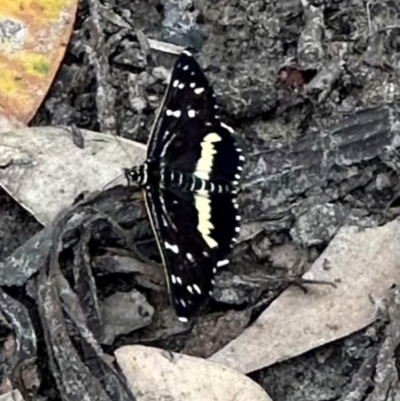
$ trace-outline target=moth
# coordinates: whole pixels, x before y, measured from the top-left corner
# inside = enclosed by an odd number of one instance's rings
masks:
[[[214,92],[198,63],[189,51],[183,51],[178,57],[173,68],[170,82],[149,137],[146,162],[125,171],[126,178],[140,185],[143,191],[147,210],[164,266],[171,300],[180,321],[187,322],[206,298],[211,294],[217,269],[229,263],[228,256],[237,240],[240,229],[240,219],[237,195],[245,158],[242,150],[233,138],[234,130],[220,120]]]

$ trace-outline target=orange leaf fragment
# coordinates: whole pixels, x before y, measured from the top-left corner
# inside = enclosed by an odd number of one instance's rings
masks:
[[[0,1],[0,118],[27,124],[34,115],[44,98],[53,80],[66,49],[72,30],[77,8],[77,0],[17,0],[13,1]]]

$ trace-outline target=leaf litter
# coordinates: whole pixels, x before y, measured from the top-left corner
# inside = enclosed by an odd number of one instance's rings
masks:
[[[392,16],[376,4],[367,19],[362,1],[353,0],[350,9],[330,1],[320,10],[317,2],[289,2],[284,9],[255,2],[250,5],[225,7],[200,2],[176,18],[180,8],[171,2],[165,20],[152,4],[140,5],[122,18],[112,18],[116,11],[88,2],[96,27],[88,37],[99,41],[87,42],[83,39],[87,25],[78,31],[70,50],[78,60],[86,50],[89,63],[78,67],[63,64],[55,84],[33,123],[41,125],[74,123],[81,128],[116,132],[119,123],[126,136],[143,142],[153,121],[153,114],[162,96],[165,81],[152,71],[152,65],[170,66],[171,59],[137,45],[134,38],[143,43],[142,33],[158,39],[160,22],[166,23],[161,36],[201,50],[201,61],[210,68],[210,77],[225,111],[233,120],[251,155],[242,200],[245,222],[252,229],[234,251],[232,267],[219,273],[216,280],[223,293],[212,296],[220,301],[206,310],[207,324],[218,327],[208,341],[224,337],[229,350],[230,336],[221,335],[232,326],[229,320],[216,325],[224,310],[239,307],[246,313],[236,315],[244,337],[256,324],[265,306],[272,302],[265,312],[281,301],[279,295],[285,287],[283,278],[296,267],[287,261],[278,265],[272,264],[283,245],[290,245],[297,252],[305,252],[305,270],[318,258],[322,248],[342,238],[342,226],[373,227],[396,218],[396,208],[385,208],[398,188],[397,136],[398,106],[395,101],[398,86],[378,64],[388,64],[395,72],[398,68],[398,57],[392,37],[396,24]],[[150,304],[156,306],[151,325],[116,339],[113,348],[129,343],[155,344],[171,350],[183,350],[186,342],[198,344],[190,329],[175,325],[165,292],[156,291],[166,287],[155,277],[139,277],[142,266],[133,269],[135,273],[126,273],[126,265],[120,268],[127,276],[118,276],[118,254],[131,252],[138,258],[158,260],[151,233],[139,200],[126,212],[126,191],[116,187],[91,202],[81,195],[70,219],[58,219],[18,249],[1,266],[4,287],[25,285],[27,298],[47,300],[39,303],[41,321],[49,351],[50,368],[63,398],[70,379],[81,386],[80,377],[66,377],[71,361],[59,360],[67,370],[61,373],[53,363],[63,356],[60,351],[72,347],[71,355],[88,383],[97,383],[94,369],[89,376],[87,368],[96,364],[109,373],[100,360],[109,360],[92,340],[101,341],[101,317],[98,306],[101,301],[119,290],[130,293],[138,284]],[[274,376],[270,369],[257,371],[278,378],[266,387],[274,400],[313,398],[313,379],[295,380],[289,386],[282,385],[292,372],[289,364],[280,376]],[[379,371],[386,379],[375,385],[374,396],[396,387],[392,372],[396,339],[394,323],[389,321],[379,353]],[[299,71],[304,79],[294,90],[274,81],[284,56],[283,47],[290,54],[299,53]],[[127,72],[109,57],[121,45],[136,48],[137,57],[133,58],[137,91],[129,94],[124,83]],[[130,397],[120,378],[93,388],[92,397],[112,397],[111,388]],[[343,325],[341,337],[369,321],[369,327],[388,323],[374,316],[362,295],[367,318],[358,326],[350,321]],[[272,358],[272,363],[318,346],[318,350],[329,349],[314,339]],[[265,280],[258,285],[253,280],[268,268],[278,279],[265,288]],[[368,391],[355,380],[337,396],[359,394]],[[195,32],[194,15],[206,21],[207,41]],[[317,294],[334,293],[336,289],[314,286],[308,295],[318,306]],[[352,366],[354,378],[371,379],[372,372]],[[60,343],[54,335],[51,318],[65,327]],[[16,152],[15,161],[21,165],[32,159],[30,153]],[[147,107],[132,111],[129,105],[134,95]],[[54,221],[55,215],[72,202],[70,197],[67,203],[53,210],[46,222]],[[281,295],[285,301],[287,291],[300,300],[304,298],[298,289],[291,288]],[[381,35],[380,18],[388,22],[387,37]],[[348,23],[354,36],[349,45],[348,34],[340,29]],[[50,290],[51,276],[50,272],[58,272],[57,285]],[[98,83],[96,93],[81,90],[94,82]],[[112,260],[116,260],[111,278],[109,269],[103,267]],[[230,29],[221,37],[216,28],[228,25]],[[307,85],[310,73],[316,74],[305,93],[300,92]],[[364,39],[374,39],[363,54]],[[0,164],[7,170],[11,159],[6,157]],[[181,17],[190,23],[179,31]],[[292,313],[282,324],[288,325],[296,314]],[[293,366],[303,363],[298,357],[290,361]],[[346,60],[346,68],[336,69],[341,60]],[[388,297],[394,311],[396,297]],[[364,361],[372,361],[376,347]],[[323,394],[328,379],[319,385]],[[288,399],[291,385],[298,387]],[[339,372],[334,368],[327,378]],[[135,26],[127,29],[126,20]],[[393,246],[392,240],[382,246]],[[261,351],[252,356],[265,356]],[[241,340],[240,329],[235,334]],[[317,320],[315,330],[321,329]]]

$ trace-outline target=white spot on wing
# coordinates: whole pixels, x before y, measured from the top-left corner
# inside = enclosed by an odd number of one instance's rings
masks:
[[[178,284],[181,285],[182,285],[182,279],[178,276],[176,279]]]
[[[175,244],[171,244],[166,241],[164,243],[165,248],[170,250],[176,254],[180,253],[179,252],[179,249],[177,245]]]
[[[240,227],[235,227],[235,232],[239,233],[240,231]]]
[[[235,179],[239,180],[241,176],[239,174],[235,174],[234,178],[235,176]]]
[[[188,70],[189,66],[188,65],[184,65],[186,66],[183,66],[183,70],[185,71]]]
[[[194,118],[196,113],[195,114],[195,110],[191,109],[189,110],[188,111],[188,115],[190,118]]]
[[[240,221],[241,219],[241,218],[238,214],[236,217],[236,221]]]
[[[182,111],[178,110],[173,111],[169,109],[166,110],[166,115],[168,116],[172,116],[178,118],[181,116],[181,112]]]
[[[218,268],[219,267],[221,267],[226,265],[229,264],[229,260],[227,259],[219,261],[217,263]]]
[[[203,91],[204,93],[204,88],[196,88],[194,91],[195,94],[200,95]]]
[[[176,284],[176,279],[175,275],[172,274],[171,277],[171,282],[174,284]]]
[[[183,300],[181,297],[180,302],[184,308],[185,306],[186,308],[186,301],[185,303],[184,299]]]
[[[185,317],[178,317],[178,319],[180,322],[187,323],[188,321],[189,320]]]
[[[193,290],[191,286],[189,284],[187,287],[188,293],[189,291],[192,295],[193,294]]]
[[[175,79],[172,85],[173,87],[177,87],[179,84],[179,80],[176,79],[176,81]]]
[[[183,89],[185,86],[185,84],[184,83],[180,83],[178,86],[179,89]]]
[[[195,88],[196,84],[195,82],[191,82],[190,84],[190,88]]]
[[[196,283],[195,285],[194,283],[193,287],[195,291],[199,294],[201,294],[201,290]]]
[[[191,262],[195,261],[194,260],[193,255],[190,253],[186,253],[186,258]]]
[[[220,125],[231,133],[233,134],[234,132],[234,130],[229,126],[222,122],[220,122]]]
[[[245,157],[242,155],[240,155],[239,158],[240,161],[245,161]]]

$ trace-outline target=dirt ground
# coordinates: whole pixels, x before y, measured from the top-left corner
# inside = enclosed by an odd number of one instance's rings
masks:
[[[173,57],[153,50],[146,54],[139,42],[144,37],[190,47],[194,50],[215,90],[224,120],[236,130],[249,156],[242,199],[244,222],[259,224],[260,232],[235,253],[235,259],[264,264],[266,270],[274,270],[273,250],[289,244],[295,253],[304,250],[310,263],[326,247],[337,228],[349,222],[363,226],[376,224],[381,216],[373,210],[382,210],[397,192],[397,175],[385,167],[376,165],[374,156],[361,157],[356,184],[330,178],[330,187],[319,184],[305,190],[293,188],[290,180],[279,180],[278,187],[288,187],[292,194],[284,199],[277,195],[268,195],[268,187],[256,184],[274,171],[276,159],[267,155],[285,147],[295,147],[304,140],[311,146],[317,139],[317,133],[331,130],[339,120],[357,110],[396,103],[400,93],[400,5],[399,1],[329,0],[275,0],[193,0],[104,0],[100,3],[102,19],[96,20],[92,2],[81,0],[74,33],[65,58],[49,94],[31,125],[75,125],[80,128],[105,131],[142,142],[146,140],[165,89],[165,69],[172,65]],[[341,400],[350,389],[353,376],[379,343],[383,333],[378,323],[345,339],[249,375],[267,390],[274,401]],[[0,193],[0,259],[4,258],[40,229],[40,225],[5,194]],[[288,207],[319,193],[329,196],[334,192],[335,220],[320,212],[318,227],[310,227],[314,217],[310,215],[308,235],[300,230],[298,215],[288,212]],[[102,68],[97,67],[86,51],[85,47],[102,46],[101,39],[107,42]],[[345,158],[351,159],[364,145],[360,141],[350,154],[338,154],[338,167]],[[105,90],[106,98],[100,99],[96,89],[100,84]],[[390,181],[388,185],[377,185],[377,175]],[[303,166],[313,155],[306,153],[298,163]],[[322,206],[321,196],[316,202]]]

